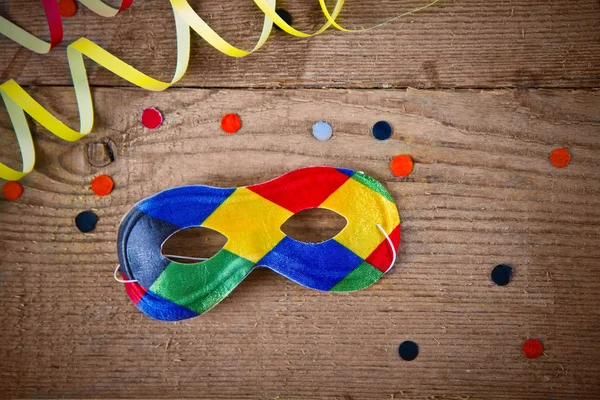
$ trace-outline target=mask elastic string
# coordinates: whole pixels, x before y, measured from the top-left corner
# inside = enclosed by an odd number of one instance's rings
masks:
[[[170,255],[163,255],[163,257],[168,257],[172,258],[188,260],[197,261],[205,261],[209,259],[207,258],[191,257],[184,256]],[[124,280],[117,277],[117,273],[120,269],[120,265],[117,265],[114,271],[113,275],[115,280],[120,283],[133,283],[140,282],[137,280]]]
[[[140,281],[136,280],[124,280],[117,277],[117,272],[119,271],[120,267],[119,263],[115,268],[113,276],[114,278],[117,282],[125,284],[126,283],[136,283]]]
[[[389,236],[381,226],[382,225],[377,224],[376,225],[385,237],[390,246],[390,248],[392,251],[393,255],[393,259],[389,267],[384,273],[387,273],[393,266],[396,260],[397,255],[396,250]]]

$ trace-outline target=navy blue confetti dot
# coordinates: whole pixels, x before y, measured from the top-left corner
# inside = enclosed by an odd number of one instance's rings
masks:
[[[279,8],[274,11],[289,25],[293,24],[292,23],[292,17],[290,13],[287,10]],[[282,30],[279,26],[275,25],[275,29],[282,31],[280,30]]]
[[[415,359],[418,355],[419,351],[419,347],[415,342],[411,341],[405,341],[399,345],[399,354],[402,359],[406,361],[411,361]]]
[[[508,284],[512,276],[513,271],[511,267],[505,264],[502,264],[495,266],[491,273],[491,279],[495,284],[500,286],[504,286]]]
[[[81,232],[86,233],[91,231],[95,228],[98,218],[93,212],[89,211],[85,211],[78,214],[75,219],[75,223],[77,227]]]
[[[375,123],[372,128],[372,134],[376,140],[385,140],[389,139],[392,135],[393,132],[392,127],[387,121],[380,121],[376,123]]]

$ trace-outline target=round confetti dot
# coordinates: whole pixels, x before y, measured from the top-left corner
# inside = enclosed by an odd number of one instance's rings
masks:
[[[99,175],[93,179],[91,183],[91,187],[94,193],[99,196],[105,196],[111,193],[113,189],[114,185],[112,178],[106,175]]]
[[[522,350],[526,357],[530,359],[534,359],[540,357],[543,353],[543,345],[541,341],[537,339],[530,339],[525,341],[522,346]]]
[[[57,4],[60,15],[64,18],[69,18],[75,15],[75,14],[77,10],[77,5],[75,1],[73,0],[59,0]]]
[[[398,155],[393,158],[390,165],[392,173],[396,176],[401,177],[408,176],[412,172],[413,168],[413,162],[410,156],[406,155]]]
[[[380,140],[385,140],[389,139],[392,135],[393,132],[392,127],[388,122],[384,121],[380,121],[376,123],[375,123],[372,128],[372,134],[375,139]]]
[[[491,275],[492,280],[495,284],[500,286],[504,286],[508,284],[512,276],[513,271],[511,267],[505,264],[500,264],[493,268]]]
[[[274,11],[289,25],[293,24],[292,23],[292,17],[291,15],[288,11],[284,9],[279,8]],[[282,29],[277,25],[275,25],[275,29],[282,31]]]
[[[571,155],[567,149],[563,148],[557,148],[550,153],[550,161],[553,166],[557,168],[563,168],[567,167],[570,163],[571,159]]]
[[[313,125],[312,130],[313,135],[317,140],[321,141],[325,141],[329,140],[332,136],[333,131],[331,125],[328,123],[323,121],[319,121]]]
[[[23,186],[19,182],[15,181],[10,181],[5,183],[2,189],[3,195],[6,200],[13,201],[18,200],[22,196],[23,192]]]
[[[93,212],[89,211],[85,211],[78,214],[75,219],[75,223],[77,227],[80,231],[84,233],[91,232],[95,228],[98,218]]]
[[[149,129],[155,129],[159,127],[163,122],[163,118],[161,114],[157,109],[153,108],[147,108],[143,110],[141,122],[142,122],[143,126]]]
[[[411,361],[415,359],[418,355],[419,351],[419,347],[415,342],[411,341],[405,341],[400,344],[398,351],[401,358],[406,361]]]
[[[240,118],[237,114],[231,113],[223,116],[221,123],[221,127],[224,132],[228,134],[234,134],[240,130],[242,124]]]

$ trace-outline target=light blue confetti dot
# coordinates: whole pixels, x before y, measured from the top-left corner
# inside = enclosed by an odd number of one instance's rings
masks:
[[[313,135],[316,139],[321,141],[325,141],[329,140],[332,136],[333,131],[331,125],[328,123],[323,121],[319,121],[313,125]]]

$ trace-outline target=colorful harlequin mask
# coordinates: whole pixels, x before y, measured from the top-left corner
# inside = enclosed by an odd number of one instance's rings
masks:
[[[126,291],[139,310],[153,318],[170,321],[181,320],[202,314],[220,302],[257,266],[266,267],[308,288],[338,292],[353,291],[369,287],[393,266],[400,240],[400,223],[398,211],[391,196],[379,182],[361,172],[329,167],[310,167],[296,170],[264,183],[238,188],[219,188],[199,185],[178,187],[166,190],[139,202],[122,220],[118,235],[118,254]],[[211,258],[194,264],[184,264],[169,260],[161,254],[162,243],[178,230],[198,226],[214,229],[228,238],[226,245]],[[286,236],[280,229],[283,223],[295,213],[310,208],[323,208],[334,211],[346,218],[347,224],[335,237],[320,243],[304,243]]]

